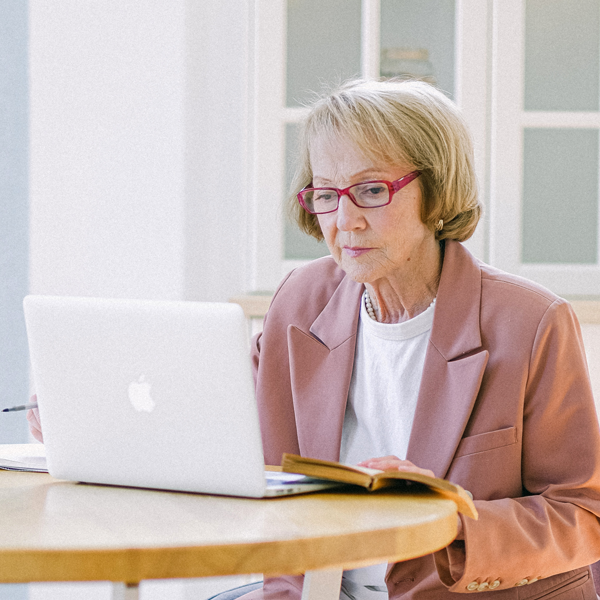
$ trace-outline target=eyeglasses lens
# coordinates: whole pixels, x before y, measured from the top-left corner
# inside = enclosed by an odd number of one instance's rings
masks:
[[[314,213],[323,213],[336,210],[338,201],[338,195],[335,190],[325,189],[316,189],[303,192],[303,199],[305,204],[310,211]]]
[[[388,203],[390,198],[388,187],[384,184],[380,182],[368,182],[363,184],[359,184],[350,188],[349,192],[353,195],[358,205],[364,207],[376,207],[384,205]]]
[[[390,192],[388,188],[384,183],[378,182],[367,182],[353,186],[348,190],[357,205],[361,207],[372,208],[388,204],[390,200]],[[338,192],[334,189],[320,188],[302,192],[302,198],[309,211],[315,213],[325,213],[335,211],[338,206]]]

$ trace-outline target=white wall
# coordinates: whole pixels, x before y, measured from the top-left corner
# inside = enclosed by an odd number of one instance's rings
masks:
[[[173,299],[183,297],[183,222],[185,202],[184,142],[185,12],[184,2],[157,1],[146,4],[108,0],[89,2],[45,0],[30,3],[31,157],[31,292]]]
[[[245,291],[245,151],[246,137],[247,1],[134,0],[38,0],[30,3],[31,249],[30,289],[34,293],[95,295],[138,298],[227,300],[229,296]]]
[[[186,7],[185,158],[186,204],[184,228],[184,298],[225,301],[236,293],[249,291],[249,241],[248,237],[249,152],[251,120],[249,113],[250,90],[249,77],[252,68],[251,33],[251,0],[187,0]]]

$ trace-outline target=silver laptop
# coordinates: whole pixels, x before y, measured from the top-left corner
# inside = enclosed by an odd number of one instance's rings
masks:
[[[248,328],[242,309],[236,304],[29,296],[23,300],[31,360],[50,475],[57,478],[96,483],[250,497],[276,496],[314,491],[330,485],[296,475],[265,472],[263,452],[249,356]]]

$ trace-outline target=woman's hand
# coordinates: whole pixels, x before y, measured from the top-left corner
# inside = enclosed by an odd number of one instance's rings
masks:
[[[435,477],[434,473],[431,470],[419,468],[411,462],[406,460],[402,460],[395,456],[389,454],[389,456],[374,458],[363,461],[357,464],[359,466],[381,470],[405,471],[409,472],[418,473],[431,477]]]
[[[43,438],[40,418],[39,414],[39,410],[36,408],[27,411],[26,417],[29,423],[29,428],[32,435],[36,440],[43,443]],[[31,404],[37,402],[37,396],[33,395],[30,400]]]
[[[370,459],[358,463],[359,466],[386,471],[386,470],[403,471],[418,473],[431,477],[435,477],[434,473],[428,469],[423,469],[418,467],[411,462],[406,460],[402,460],[395,456],[391,455],[388,456]],[[457,535],[455,539],[463,540],[463,524],[461,518],[457,515]]]

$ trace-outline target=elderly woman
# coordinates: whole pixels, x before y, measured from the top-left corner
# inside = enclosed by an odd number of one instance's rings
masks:
[[[588,565],[600,558],[600,436],[579,327],[569,304],[538,285],[495,269],[475,259],[460,243],[472,235],[480,216],[470,137],[457,107],[442,94],[423,82],[352,82],[314,104],[304,124],[294,201],[296,219],[301,229],[326,243],[332,255],[291,272],[276,291],[261,334],[253,342],[253,358],[266,461],[278,465],[283,451],[377,468],[424,471],[456,482],[473,493],[480,520],[461,519],[457,539],[441,552],[405,562],[345,572],[342,598],[451,598],[454,592],[483,594],[497,599],[542,598],[597,600]],[[244,598],[300,598],[302,577],[271,578]]]
[[[478,261],[459,243],[471,237],[480,217],[470,138],[457,107],[435,88],[420,82],[352,82],[314,104],[304,124],[294,199],[297,223],[306,233],[325,241],[332,255],[289,273],[275,294],[261,334],[253,340],[252,352],[266,463],[279,464],[284,452],[384,469],[415,470],[446,478],[472,491],[480,520],[460,519],[457,539],[446,549],[419,559],[345,572],[341,598],[370,599],[400,598],[447,599],[455,593],[477,593],[499,599],[597,600],[588,565],[600,559],[600,436],[578,323],[569,304],[538,285],[500,271]],[[302,577],[271,578],[244,598],[301,598]],[[221,596],[236,599],[249,588]]]

